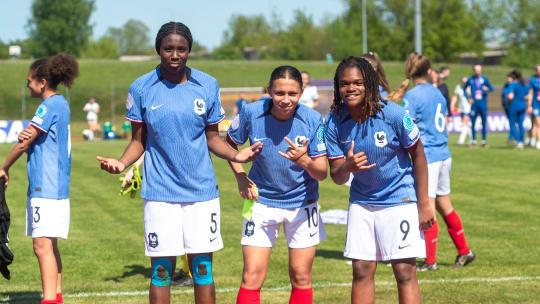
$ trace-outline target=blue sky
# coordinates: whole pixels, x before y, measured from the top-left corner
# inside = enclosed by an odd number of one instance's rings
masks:
[[[345,0],[231,0],[227,1],[219,0],[204,1],[200,0],[185,1],[177,0],[95,0],[96,6],[91,18],[91,23],[94,24],[93,37],[98,38],[104,34],[109,27],[119,27],[131,18],[144,22],[150,29],[150,34],[153,38],[161,25],[169,21],[180,21],[189,26],[195,40],[204,45],[211,48],[218,46],[222,42],[223,33],[228,27],[228,22],[233,14],[249,15],[264,14],[269,20],[274,12],[286,26],[292,21],[294,10],[299,9],[312,16],[317,25],[325,18],[339,16],[345,9]],[[30,15],[31,0],[0,0],[0,41],[7,42],[11,40],[28,38],[25,26]]]

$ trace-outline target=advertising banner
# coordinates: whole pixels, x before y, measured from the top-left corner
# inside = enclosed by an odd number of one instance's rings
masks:
[[[20,131],[28,127],[30,121],[14,120],[15,121],[0,120],[0,143],[12,143],[17,142],[17,137]]]

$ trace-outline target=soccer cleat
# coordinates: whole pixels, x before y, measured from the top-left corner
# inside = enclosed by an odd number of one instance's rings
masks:
[[[517,150],[523,150],[524,148],[524,147],[523,143],[518,143],[516,147]]]
[[[457,256],[454,264],[453,267],[460,267],[464,266],[473,261],[474,261],[475,257],[476,257],[474,253],[470,250],[467,254],[462,254]]]
[[[193,286],[193,279],[186,273],[182,270],[179,271],[173,275],[171,282],[171,285],[176,286]]]
[[[438,267],[436,262],[432,264],[430,264],[423,262],[423,263],[417,266],[416,269],[416,270],[421,272],[428,271],[434,271],[438,270]]]

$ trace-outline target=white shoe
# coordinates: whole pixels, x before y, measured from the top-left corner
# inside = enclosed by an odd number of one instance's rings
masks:
[[[540,142],[537,142],[536,147],[537,150],[540,150]]]
[[[516,149],[521,150],[523,150],[524,146],[524,144],[522,143],[518,143],[516,147]]]

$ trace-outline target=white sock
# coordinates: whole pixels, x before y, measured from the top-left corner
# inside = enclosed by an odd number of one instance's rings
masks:
[[[530,141],[530,145],[534,147],[536,146],[537,142],[535,138],[531,138]]]
[[[461,132],[458,140],[458,144],[464,144],[465,140],[467,136],[470,132],[470,130],[468,126],[462,126]]]
[[[531,138],[527,137],[526,137],[524,141],[525,143],[525,145],[529,145],[530,141],[531,143]]]

